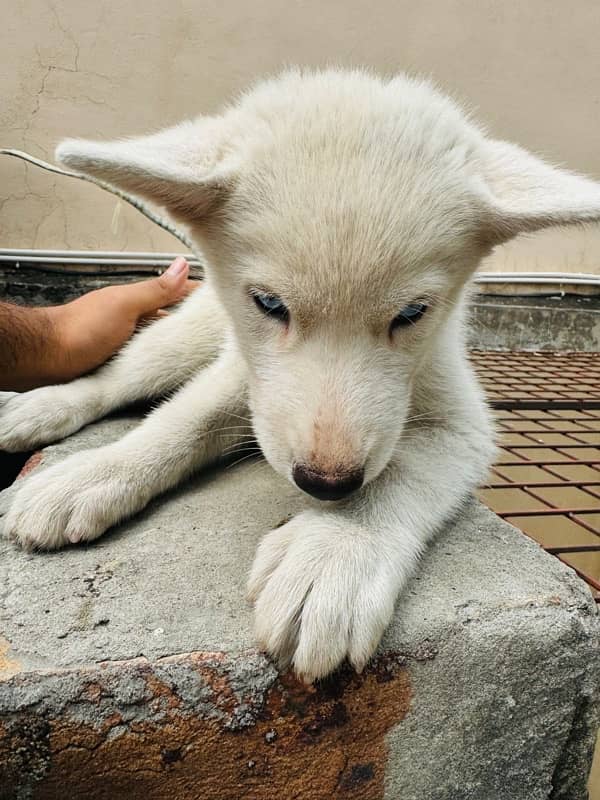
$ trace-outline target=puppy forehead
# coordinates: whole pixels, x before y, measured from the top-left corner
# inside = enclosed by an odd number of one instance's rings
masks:
[[[461,196],[453,191],[412,194],[406,186],[403,192],[392,190],[383,183],[378,187],[374,175],[367,182],[349,181],[332,191],[331,185],[317,187],[320,178],[315,176],[312,186],[304,172],[300,184],[292,175],[286,186],[274,186],[268,202],[254,201],[251,211],[236,220],[235,234],[246,257],[240,265],[244,280],[253,285],[299,297],[305,295],[307,285],[320,297],[351,295],[380,303],[382,297],[391,297],[397,304],[403,297],[408,301],[419,295],[442,293],[453,283],[453,264],[468,248],[476,234],[477,226],[469,223],[476,215]]]
[[[468,144],[457,142],[434,158],[412,154],[409,146],[405,152],[401,143],[392,137],[387,142],[371,130],[354,149],[350,145],[348,131],[343,137],[332,130],[329,138],[315,144],[313,130],[309,128],[305,134],[295,132],[292,143],[279,143],[251,162],[239,182],[233,204],[234,235],[244,239],[244,245],[257,253],[288,261],[294,270],[333,269],[345,269],[357,262],[374,271],[380,266],[387,271],[389,262],[405,264],[448,257],[461,248],[462,239],[474,236],[478,226],[477,202],[470,188],[468,169],[465,164]]]
[[[396,303],[444,287],[421,288],[421,280],[433,268],[459,257],[477,235],[478,219],[477,200],[470,190],[469,163],[475,135],[457,107],[426,86],[401,80],[386,83],[364,75],[344,76],[330,74],[309,77],[291,76],[285,94],[280,83],[245,99],[238,116],[249,124],[240,126],[243,167],[225,218],[227,240],[237,243],[236,252],[248,254],[251,268],[240,268],[244,280],[302,299],[308,286],[328,306],[330,298],[368,298],[378,304],[384,296]]]

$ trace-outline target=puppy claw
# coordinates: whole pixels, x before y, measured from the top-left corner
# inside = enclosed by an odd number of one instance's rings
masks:
[[[292,666],[299,680],[308,685],[329,675],[347,658],[358,673],[362,672],[375,650],[390,617],[397,587],[379,562],[376,549],[368,545],[360,546],[366,540],[345,530],[342,537],[339,530],[324,530],[322,520],[315,533],[309,528],[310,513],[305,512],[287,525],[268,534],[259,547],[250,582],[250,591],[255,601],[256,634],[261,644],[283,667]]]

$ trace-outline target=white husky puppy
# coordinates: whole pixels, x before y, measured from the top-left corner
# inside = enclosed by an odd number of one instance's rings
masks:
[[[202,467],[219,459],[235,440],[247,441],[246,416],[269,464],[307,494],[307,509],[263,538],[249,577],[249,597],[254,601],[257,639],[269,652],[309,681],[326,675],[346,657],[359,670],[372,655],[427,542],[485,476],[494,452],[492,424],[466,355],[463,328],[467,282],[481,260],[496,245],[524,231],[600,219],[600,187],[588,180],[552,167],[514,145],[490,139],[450,101],[425,82],[401,77],[383,81],[365,72],[331,70],[319,72],[292,71],[258,85],[220,116],[199,118],[149,136],[113,142],[64,141],[56,152],[61,163],[160,204],[187,227],[208,261],[206,284],[175,312],[137,335],[116,358],[93,374],[70,383],[10,396],[0,410],[0,447],[10,451],[35,447],[62,438],[125,403],[167,394],[171,397],[121,440],[92,451],[78,453],[22,482],[4,519],[5,533],[28,548],[57,548],[71,542],[90,541]]]

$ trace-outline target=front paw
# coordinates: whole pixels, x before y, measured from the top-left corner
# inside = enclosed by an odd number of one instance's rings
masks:
[[[347,522],[325,517],[315,512],[304,512],[282,527],[266,535],[258,548],[248,585],[249,598],[255,602],[255,623],[258,640],[284,667],[292,665],[296,673],[307,682],[324,677],[335,669],[346,657],[359,672],[373,654],[391,618],[398,589],[396,573],[372,534],[361,529],[351,529]]]
[[[18,452],[31,450],[42,445],[64,438],[80,428],[86,421],[82,416],[77,395],[68,385],[45,387],[22,393],[0,393],[0,449],[9,452]]]
[[[78,453],[51,467],[39,471],[23,481],[23,485],[17,489],[0,522],[4,535],[16,542],[26,549],[56,549],[68,544],[94,540],[109,527],[143,507],[147,500],[128,478],[127,470],[104,450]]]

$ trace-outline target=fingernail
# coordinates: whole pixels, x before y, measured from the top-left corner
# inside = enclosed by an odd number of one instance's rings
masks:
[[[176,277],[182,274],[187,267],[187,260],[181,256],[176,258],[166,271],[166,274]]]

